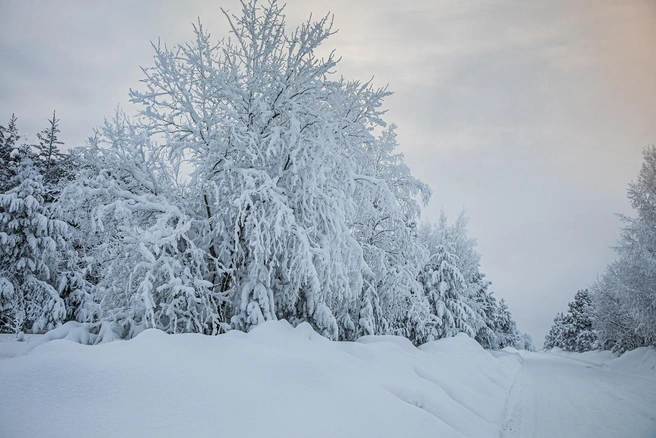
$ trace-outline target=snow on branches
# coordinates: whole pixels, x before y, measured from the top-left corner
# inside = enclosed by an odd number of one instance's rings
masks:
[[[84,148],[74,150],[75,172],[62,172],[48,208],[61,219],[51,227],[65,234],[61,248],[45,240],[41,246],[66,262],[51,265],[66,286],[50,290],[51,321],[38,323],[42,328],[73,320],[66,330],[89,331],[88,342],[132,336],[150,326],[170,333],[193,332],[213,334],[232,329],[247,330],[268,320],[285,319],[296,325],[306,321],[327,338],[352,340],[367,334],[394,334],[408,337],[416,344],[464,332],[491,348],[500,345],[505,333],[497,321],[500,307],[479,270],[480,257],[474,250],[475,242],[467,236],[464,215],[452,227],[443,222],[425,234],[419,225],[421,209],[430,197],[430,188],[413,176],[399,151],[395,127],[384,122],[383,102],[391,93],[368,82],[347,80],[335,74],[339,61],[333,52],[321,58],[316,51],[334,32],[330,16],[308,21],[289,31],[282,8],[274,1],[267,3],[242,1],[240,14],[223,13],[231,36],[216,43],[200,22],[193,27],[194,37],[189,43],[173,46],[153,44],[153,64],[143,69],[142,87],[130,91],[131,102],[138,106],[138,117],[130,118],[119,112],[100,129]],[[44,172],[51,172],[53,160],[64,160],[57,146],[58,121],[53,114],[50,128],[39,137],[38,156]],[[24,318],[23,304],[6,304],[16,299],[16,282],[7,276],[0,278],[0,307],[12,309],[13,320]],[[5,194],[1,205],[7,210],[20,191]],[[46,284],[54,277],[36,264],[34,270]],[[53,231],[42,238],[54,239],[58,234]],[[18,259],[8,252],[12,264]]]

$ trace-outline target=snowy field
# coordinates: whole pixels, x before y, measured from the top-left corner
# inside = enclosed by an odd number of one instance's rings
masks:
[[[192,334],[170,335],[151,329],[128,341],[117,341],[90,347],[62,339],[44,343],[26,354],[20,352],[39,340],[32,338],[28,343],[0,342],[0,386],[5,404],[0,412],[0,437],[213,436],[348,437],[352,436],[389,437],[497,437],[503,421],[507,396],[519,369],[519,356],[511,354],[496,358],[465,335],[429,343],[418,349],[403,338],[379,336],[362,338],[356,342],[333,342],[319,336],[305,323],[296,328],[283,321],[265,323],[247,334],[235,331],[216,337]]]
[[[402,338],[386,336],[365,337],[355,342],[331,342],[316,334],[306,323],[294,328],[284,321],[265,323],[247,334],[235,331],[215,337],[192,334],[172,335],[149,329],[133,339],[89,346],[66,340],[45,341],[49,336],[36,336],[19,343],[10,335],[0,338],[0,384],[4,402],[0,414],[0,437],[141,437],[145,436],[348,437],[647,437],[656,437],[656,350],[641,348],[617,358],[607,352],[567,353],[557,349],[546,353],[518,352],[512,348],[489,352],[464,335],[425,344],[418,349]]]

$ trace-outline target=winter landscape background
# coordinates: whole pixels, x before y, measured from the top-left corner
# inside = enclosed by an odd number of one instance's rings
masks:
[[[394,94],[386,100],[390,120],[398,124],[399,145],[413,173],[432,187],[434,194],[424,217],[437,218],[442,207],[453,218],[465,207],[469,214],[471,235],[477,239],[483,267],[498,296],[507,299],[520,326],[540,344],[549,330],[554,315],[564,309],[576,291],[589,285],[614,257],[611,247],[620,234],[616,213],[631,214],[625,194],[627,183],[635,178],[644,146],[654,143],[656,110],[653,105],[656,96],[654,46],[656,40],[654,4],[650,1],[587,1],[576,2],[552,1],[542,4],[473,1],[393,2],[376,5],[350,1],[289,3],[286,10],[291,24],[299,24],[310,14],[335,13],[337,33],[324,50],[336,48],[342,59],[339,72],[349,78],[365,80],[373,76],[377,85],[389,84]],[[2,2],[0,50],[4,60],[0,78],[1,124],[5,124],[13,111],[19,117],[22,134],[32,140],[55,108],[61,120],[61,138],[67,146],[80,145],[119,104],[128,105],[127,89],[137,87],[142,67],[152,58],[149,41],[158,39],[171,44],[190,40],[190,24],[200,17],[216,38],[227,35],[219,8],[236,8],[225,2],[117,2],[95,5],[68,0],[65,7],[44,2],[37,6],[8,1]]]
[[[638,2],[527,6],[510,2],[367,7],[337,3],[333,12],[348,17],[338,33],[339,18],[322,10],[251,0],[233,4],[194,4],[183,11],[176,6],[105,9],[71,3],[70,15],[44,7],[34,16],[16,4],[2,3],[8,37],[1,46],[16,86],[6,88],[1,105],[12,106],[0,128],[0,383],[13,403],[0,411],[0,432],[9,436],[275,435],[346,436],[653,436],[656,432],[656,210],[655,83],[653,4]],[[167,29],[151,42],[135,77],[127,65],[141,33]],[[120,36],[86,26],[114,16],[127,27]],[[106,406],[72,425],[66,420],[86,406]],[[83,128],[110,97],[115,106]],[[183,34],[180,21],[198,11]],[[216,399],[226,402],[219,415],[213,413]],[[62,41],[43,30],[59,28]],[[42,119],[34,113],[52,103]]]

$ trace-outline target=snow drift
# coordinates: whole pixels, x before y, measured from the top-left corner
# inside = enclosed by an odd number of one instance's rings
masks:
[[[52,340],[16,357],[0,360],[0,385],[5,403],[0,413],[0,429],[2,436],[98,436],[399,436],[485,437],[498,436],[506,399],[520,365],[517,361],[498,360],[465,334],[429,343],[417,349],[407,339],[390,336],[368,336],[353,342],[332,342],[320,336],[306,323],[294,328],[285,321],[264,323],[247,334],[235,331],[215,337],[193,334],[168,335],[156,330],[147,330],[130,341],[117,341],[91,346],[64,340]],[[15,342],[1,342],[0,357],[6,356],[1,350],[16,351]]]
[[[549,353],[592,364],[622,372],[639,375],[656,379],[656,348],[650,347],[642,347],[626,352],[619,356],[610,351],[590,351],[582,353],[568,352],[559,348],[555,348],[548,350]]]

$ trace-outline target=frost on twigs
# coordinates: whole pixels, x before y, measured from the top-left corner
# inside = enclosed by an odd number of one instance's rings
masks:
[[[172,48],[155,45],[154,67],[144,69],[145,92],[131,91],[132,101],[140,106],[140,128],[164,136],[167,156],[184,157],[191,170],[188,192],[195,197],[197,220],[202,223],[203,241],[215,261],[207,277],[221,298],[223,317],[229,316],[233,326],[245,330],[264,321],[279,318],[311,322],[321,332],[337,339],[339,333],[362,333],[354,326],[357,320],[373,331],[366,309],[361,317],[359,308],[370,309],[373,294],[363,295],[364,276],[371,272],[363,253],[363,242],[353,238],[358,226],[354,221],[366,201],[368,221],[388,216],[387,226],[404,233],[403,213],[411,221],[419,212],[411,198],[417,190],[409,185],[416,184],[400,159],[393,156],[394,143],[374,136],[374,129],[384,126],[382,100],[390,93],[369,84],[338,78],[333,72],[338,63],[333,53],[321,59],[314,52],[334,32],[329,17],[308,21],[290,32],[286,28],[282,8],[273,3],[242,2],[241,15],[225,14],[232,35],[216,45],[201,24],[194,26],[194,41]],[[393,178],[404,179],[396,186]],[[394,189],[405,198],[397,198]]]

